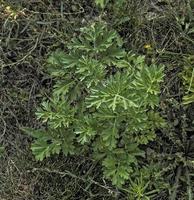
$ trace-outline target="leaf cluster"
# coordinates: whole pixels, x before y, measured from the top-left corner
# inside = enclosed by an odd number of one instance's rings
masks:
[[[47,128],[44,130],[25,130],[35,138],[31,148],[37,160],[41,160],[54,154],[58,154],[62,152],[66,155],[81,152],[80,149],[90,149],[94,158],[101,161],[104,171],[104,176],[112,181],[114,185],[120,187],[130,179],[130,176],[138,166],[145,154],[140,145],[146,145],[156,137],[155,130],[164,125],[164,121],[156,110],[159,103],[160,87],[164,74],[163,72],[164,68],[155,64],[147,65],[144,56],[136,56],[130,52],[126,52],[122,47],[122,40],[116,31],[110,30],[104,22],[94,22],[88,26],[80,29],[80,33],[72,39],[68,46],[68,53],[58,50],[50,55],[48,59],[48,72],[55,81],[53,92],[48,100],[43,101],[41,106],[37,111],[37,118],[43,122]]]

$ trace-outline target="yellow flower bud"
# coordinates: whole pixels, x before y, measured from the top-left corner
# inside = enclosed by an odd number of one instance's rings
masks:
[[[144,47],[146,49],[151,49],[152,48],[150,44],[145,44]]]
[[[6,9],[8,11],[12,10],[11,9],[11,7],[10,6],[6,6],[5,10]]]

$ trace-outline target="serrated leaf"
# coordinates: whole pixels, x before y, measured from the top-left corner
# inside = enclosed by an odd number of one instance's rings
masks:
[[[113,124],[111,128],[111,124],[110,127],[110,128],[103,130],[101,134],[102,138],[103,141],[105,146],[110,150],[114,149],[115,147],[116,149],[117,141],[117,140],[119,136],[117,127],[114,125]]]
[[[96,123],[96,122],[92,120],[91,116],[86,116],[84,117],[83,115],[83,119],[80,120],[77,124],[77,126],[75,132],[78,136],[77,140],[83,145],[86,143],[88,143],[93,139],[96,134],[97,133],[95,129]]]
[[[45,138],[45,140],[49,138],[51,138],[51,135],[50,137],[49,132],[41,129],[36,130],[31,128],[25,127],[21,127],[20,130],[22,130],[22,131],[30,136],[32,136],[34,138],[40,139],[40,137],[43,141]]]
[[[126,76],[128,75],[123,75],[123,78],[120,73],[119,73],[114,76],[113,76],[105,83],[97,88],[92,90],[90,95],[87,99],[88,108],[89,107],[96,106],[96,108],[98,108],[102,106],[106,106],[110,108],[114,111],[116,110],[116,107],[122,107],[125,109],[132,107],[139,107],[136,103],[136,96],[135,98],[130,88],[130,81],[129,77]]]
[[[42,119],[43,121],[44,122],[49,123],[51,128],[55,129],[56,128],[60,128],[63,126],[68,127],[73,120],[74,112],[75,112],[70,106],[67,102],[55,96],[54,98],[50,99],[50,101],[45,101],[43,102],[41,107],[37,109],[36,115],[38,119]]]
[[[59,154],[59,153],[61,149],[61,142],[59,141],[49,141],[52,143],[49,143],[46,141],[41,140],[37,140],[33,143],[32,144],[31,149],[33,153],[35,156],[36,160],[42,161],[45,158],[49,157],[53,154]]]
[[[69,81],[69,80],[67,81],[61,81],[57,82],[54,86],[54,91],[53,93],[55,97],[55,95],[58,96],[62,96],[60,95],[64,96],[68,93],[71,87],[74,87],[72,86],[76,83],[73,81]]]

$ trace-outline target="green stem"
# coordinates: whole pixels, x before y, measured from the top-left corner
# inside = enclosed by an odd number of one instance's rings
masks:
[[[193,196],[191,184],[190,177],[188,169],[188,168],[187,166],[186,171],[187,184],[187,188],[188,200],[193,200]]]
[[[179,186],[179,181],[181,174],[182,169],[180,165],[177,170],[175,181],[175,184],[173,186],[173,192],[170,197],[170,200],[176,200],[177,194],[177,190]]]
[[[189,92],[192,86],[193,81],[194,77],[194,66],[193,68],[191,80],[189,86],[188,92]]]

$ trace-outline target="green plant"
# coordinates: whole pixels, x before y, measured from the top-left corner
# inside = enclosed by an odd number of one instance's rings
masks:
[[[119,9],[117,8],[120,7],[125,3],[126,3],[126,0],[115,0],[112,2],[109,1],[111,0],[95,0],[96,5],[103,9],[105,8],[107,4],[112,4],[114,9],[115,6],[115,9]]]
[[[81,29],[79,35],[73,39],[68,46],[68,53],[58,50],[51,55],[48,60],[48,71],[56,82],[54,86],[52,95],[49,99],[44,101],[36,113],[38,119],[45,123],[46,128],[39,130],[23,129],[35,138],[31,148],[37,160],[42,160],[46,157],[62,152],[66,155],[90,150],[96,160],[101,160],[104,171],[104,176],[112,181],[114,185],[120,187],[130,178],[130,174],[134,171],[144,156],[144,151],[140,145],[146,145],[149,141],[153,141],[156,135],[154,131],[164,125],[164,121],[156,110],[159,103],[160,85],[163,78],[163,66],[158,66],[152,63],[149,67],[146,63],[144,56],[136,56],[130,52],[126,52],[122,47],[122,41],[116,31],[108,29],[107,25],[103,22],[95,22]]]
[[[104,9],[109,0],[95,0],[96,5],[102,8],[103,9]]]
[[[129,21],[131,21],[131,17],[129,17],[131,13],[129,13],[129,9],[127,8],[131,8],[128,6],[132,4],[131,3],[130,1],[122,0],[112,0],[114,1],[106,0],[95,0],[95,4],[101,9],[101,12],[103,12],[105,8],[109,14],[110,12],[111,14],[111,23],[112,23],[117,26]],[[103,14],[105,14],[104,12]]]
[[[167,185],[164,178],[162,175],[162,171],[160,166],[156,164],[152,163],[151,162],[149,166],[145,166],[140,169],[136,169],[135,173],[131,175],[130,179],[129,180],[129,187],[128,191],[129,195],[129,200],[140,200],[144,199],[147,200],[154,199],[158,193],[159,192],[162,190],[167,188],[168,187],[168,183]]]
[[[185,67],[184,71],[182,72],[183,82],[185,86],[186,93],[183,98],[183,104],[189,104],[194,102],[194,67],[192,66],[188,66],[190,67]]]

